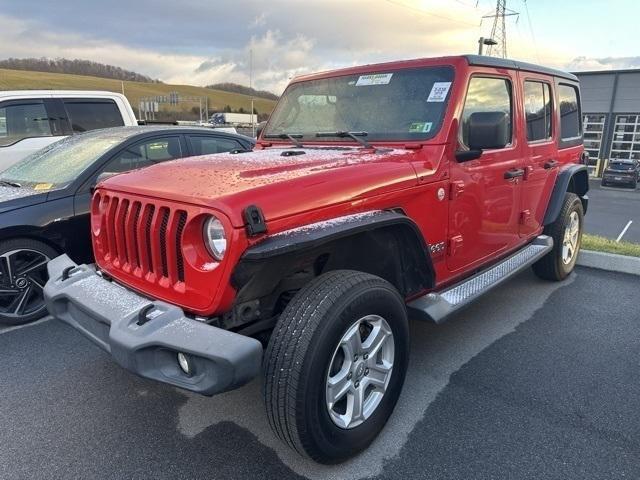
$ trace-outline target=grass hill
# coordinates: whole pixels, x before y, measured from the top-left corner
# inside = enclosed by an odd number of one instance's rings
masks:
[[[49,89],[94,90],[104,90],[122,93],[122,82],[118,80],[80,75],[4,69],[0,69],[0,90]],[[172,92],[177,92],[182,96],[189,96],[208,97],[209,107],[209,112],[222,111],[228,105],[234,112],[242,108],[245,112],[250,112],[251,97],[243,94],[187,85],[176,85],[161,83],[149,83],[129,81],[124,81],[124,94],[128,99],[137,115],[139,102],[141,97],[162,95],[168,95]],[[198,103],[181,102],[178,106],[166,105],[159,106],[164,120],[171,117],[182,120],[195,119],[198,111]],[[262,98],[254,98],[254,106],[259,114],[269,114],[275,105],[275,101]]]

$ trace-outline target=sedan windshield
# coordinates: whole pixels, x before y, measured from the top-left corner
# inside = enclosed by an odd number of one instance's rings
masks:
[[[56,142],[34,153],[0,173],[0,182],[9,182],[24,186],[41,185],[46,185],[48,189],[63,187],[75,179],[104,153],[127,138],[132,133],[121,130],[120,132],[112,131],[108,133],[102,132],[92,132],[85,134],[71,136]]]
[[[454,73],[451,67],[428,67],[394,70],[385,70],[368,74],[341,76],[295,83],[288,87],[273,113],[264,131],[263,138],[297,138],[307,141],[332,141],[349,133],[355,133],[369,141],[412,141],[429,139],[436,135],[442,122]],[[330,135],[333,131],[340,135]]]

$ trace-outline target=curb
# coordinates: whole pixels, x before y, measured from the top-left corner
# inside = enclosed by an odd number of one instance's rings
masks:
[[[631,274],[640,276],[640,258],[616,254],[592,251],[588,250],[581,250],[576,265],[610,271]]]

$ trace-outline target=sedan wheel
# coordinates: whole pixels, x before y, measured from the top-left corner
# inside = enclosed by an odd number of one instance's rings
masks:
[[[0,244],[0,322],[13,325],[25,323],[38,319],[46,313],[43,294],[43,288],[48,278],[47,269],[47,263],[56,254],[51,248],[38,242],[30,241],[23,248],[19,248],[15,240],[11,240],[11,245]]]

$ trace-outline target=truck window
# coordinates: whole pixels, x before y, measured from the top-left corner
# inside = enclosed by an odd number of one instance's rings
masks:
[[[569,85],[559,85],[558,92],[560,115],[560,133],[563,140],[576,138],[581,136],[580,113],[577,88]]]
[[[123,126],[124,122],[121,114],[115,102],[111,100],[71,99],[65,99],[64,104],[69,116],[73,132],[78,133],[101,128]]]
[[[4,106],[0,106],[0,146],[5,146],[13,144],[25,138],[42,137],[51,136],[52,134],[48,116],[43,101],[31,101],[23,103],[13,103]]]
[[[243,147],[235,140],[224,138],[199,135],[190,135],[188,137],[192,150],[193,155],[203,155],[227,152],[236,149],[242,149]]]
[[[477,112],[505,112],[508,116],[509,137],[512,138],[512,102],[511,85],[510,81],[506,79],[486,77],[473,77],[470,81],[464,108],[462,116],[461,141],[464,146],[468,145],[468,121],[471,114]]]
[[[526,121],[527,140],[531,142],[549,139],[551,138],[551,116],[552,108],[550,90],[549,84],[541,82],[529,81],[524,81],[524,88],[525,117]]]
[[[135,169],[142,168],[161,162],[174,159],[181,158],[182,154],[179,137],[172,137],[156,138],[140,142],[126,148],[109,161],[107,165],[102,171],[109,173],[120,173]]]

